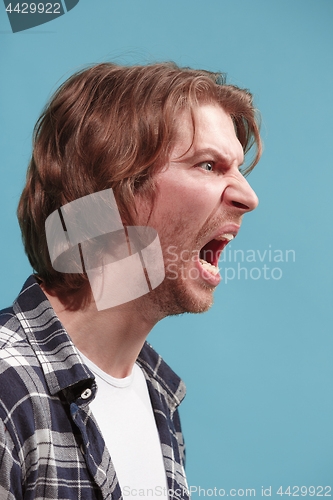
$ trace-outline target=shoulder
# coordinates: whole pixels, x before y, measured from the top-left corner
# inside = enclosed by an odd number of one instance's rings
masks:
[[[5,423],[8,430],[14,427],[16,423],[20,421],[29,433],[33,431],[33,417],[30,422],[30,415],[32,416],[36,410],[35,402],[36,398],[40,399],[47,393],[47,389],[39,362],[29,342],[17,332],[10,330],[4,326],[0,326],[0,417]]]
[[[34,352],[17,317],[14,313],[12,307],[4,310],[0,311],[0,401],[7,397],[6,404],[15,404],[23,395],[19,387],[23,387],[26,394],[33,386],[36,390],[36,383],[34,374],[37,374],[39,364]]]
[[[44,375],[37,357],[28,340],[17,316],[11,307],[0,311],[0,418],[14,441],[23,441],[34,433],[36,416],[41,406],[38,402],[48,397]],[[17,428],[21,429],[18,434]]]
[[[9,344],[15,341],[24,339],[25,337],[24,331],[12,307],[5,308],[7,309],[0,310],[0,348],[4,345]]]
[[[26,373],[33,370],[35,374],[39,364],[35,354],[16,315],[14,313],[12,307],[4,310],[0,311],[0,397],[7,392],[12,393],[15,386],[15,380],[19,380],[23,379],[27,387],[33,383],[31,375],[27,376]]]
[[[0,480],[1,486],[8,476],[10,469],[10,477],[20,478],[22,472],[26,474],[36,457],[32,451],[37,449],[36,423],[40,420],[44,422],[45,427],[50,425],[44,409],[47,395],[45,381],[38,361],[17,320],[10,309],[0,312],[0,446],[2,455],[5,459],[6,465],[3,470]],[[12,485],[16,488],[21,484],[21,479],[17,486]]]

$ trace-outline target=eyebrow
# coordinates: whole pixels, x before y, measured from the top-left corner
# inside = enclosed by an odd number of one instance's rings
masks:
[[[176,161],[184,161],[194,164],[206,160],[210,159],[217,163],[229,164],[230,162],[229,158],[218,151],[212,148],[204,148],[206,149],[201,149],[195,152],[191,156],[186,156],[187,152],[183,155],[177,158]],[[243,161],[237,166],[243,166],[245,159],[243,153]]]

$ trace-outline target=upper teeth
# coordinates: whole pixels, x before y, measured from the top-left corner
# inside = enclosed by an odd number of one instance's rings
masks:
[[[215,239],[218,240],[227,240],[229,243],[234,237],[234,235],[230,233],[225,233],[221,235],[216,237]]]

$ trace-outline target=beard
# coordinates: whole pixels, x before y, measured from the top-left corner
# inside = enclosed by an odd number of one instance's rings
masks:
[[[165,277],[163,282],[156,288],[150,291],[147,297],[153,306],[163,317],[183,314],[186,313],[200,313],[207,312],[213,304],[213,292],[216,288],[204,283],[199,276],[199,272],[194,263],[194,259],[198,257],[199,251],[203,244],[204,239],[215,229],[220,226],[218,221],[217,221],[199,232],[195,239],[194,237],[183,230],[186,225],[184,221],[173,222],[173,224],[169,221],[168,226],[172,228],[172,234],[167,234],[163,231],[163,241],[161,241],[165,267]],[[177,245],[170,245],[171,241],[179,244]]]
[[[158,232],[163,255],[165,270],[165,277],[162,283],[145,296],[145,303],[157,321],[167,316],[178,315],[186,313],[200,313],[207,312],[213,304],[213,293],[216,287],[205,281],[200,274],[198,261],[200,251],[217,229],[228,223],[240,223],[238,216],[237,221],[232,210],[227,210],[214,217],[213,212],[218,212],[218,207],[211,212],[204,221],[199,224],[193,211],[174,215],[173,210],[158,214],[158,226],[152,216],[153,212],[150,206],[148,218],[144,222],[139,220],[139,224],[150,226]],[[140,307],[145,307],[142,302]]]
[[[206,289],[200,293],[196,293],[191,287],[190,283],[186,282],[188,278],[179,276],[173,276],[176,272],[175,270],[171,273],[167,271],[164,281],[156,288],[150,292],[148,296],[155,308],[159,310],[163,317],[183,314],[186,313],[200,313],[207,312],[213,304],[213,300],[212,289],[203,285],[201,287]],[[188,280],[189,281],[194,281],[189,278]]]

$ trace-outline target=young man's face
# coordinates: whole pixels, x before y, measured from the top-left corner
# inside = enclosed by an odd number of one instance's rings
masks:
[[[216,269],[219,255],[224,247],[238,233],[244,213],[255,209],[258,203],[257,196],[239,171],[244,159],[242,147],[236,136],[232,120],[228,114],[218,105],[207,104],[199,107],[195,114],[195,133],[193,145],[193,127],[190,113],[184,113],[179,120],[179,130],[177,139],[169,161],[155,177],[157,192],[151,216],[147,224],[157,230],[163,251],[166,273],[165,281],[148,295],[164,315],[179,314],[185,312],[204,312],[213,304],[213,291],[222,279]]]

